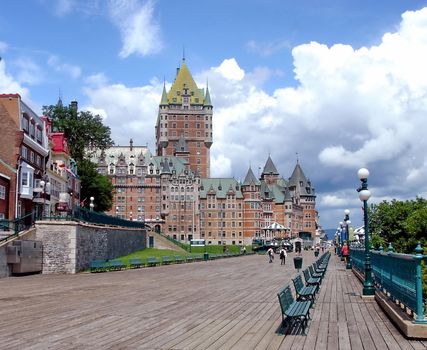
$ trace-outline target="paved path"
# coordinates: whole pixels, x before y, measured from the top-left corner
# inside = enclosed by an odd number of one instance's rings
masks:
[[[300,334],[297,329],[284,337],[280,332],[281,317],[276,293],[296,274],[289,260],[284,268],[278,259],[270,265],[266,256],[247,256],[220,260],[97,274],[60,275],[56,276],[39,275],[0,280],[0,349],[213,349],[426,349],[427,342],[408,341],[398,332],[374,302],[367,302],[360,299],[361,285],[335,256],[331,257],[330,265],[314,309],[307,336]],[[305,252],[304,259],[305,264],[313,260],[313,252]]]

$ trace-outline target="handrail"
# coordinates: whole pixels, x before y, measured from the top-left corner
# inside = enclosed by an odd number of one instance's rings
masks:
[[[384,292],[392,301],[399,304],[412,315],[414,323],[427,323],[425,311],[425,301],[423,301],[421,267],[421,262],[427,259],[427,256],[420,254],[422,250],[420,246],[416,250],[417,254],[404,254],[392,252],[371,251],[371,261],[374,280],[377,289]],[[364,276],[364,270],[365,250],[361,248],[350,247],[350,256],[353,268]]]
[[[34,224],[35,218],[34,219],[35,212],[30,213],[25,215],[21,217],[14,220],[0,220],[0,230],[4,232],[12,231],[12,233],[0,239],[0,242],[4,242],[9,240],[17,236],[22,231],[30,228]]]

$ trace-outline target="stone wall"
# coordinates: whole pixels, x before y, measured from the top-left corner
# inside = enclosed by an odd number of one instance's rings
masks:
[[[9,267],[7,264],[6,249],[6,245],[4,245],[0,247],[0,278],[8,277],[10,274]]]
[[[41,240],[43,243],[43,273],[47,274],[52,273],[75,273],[89,268],[91,260],[104,259],[111,259],[132,253],[132,252],[146,248],[146,231],[139,229],[122,228],[112,227],[103,227],[72,222],[38,222],[36,225],[36,240]]]

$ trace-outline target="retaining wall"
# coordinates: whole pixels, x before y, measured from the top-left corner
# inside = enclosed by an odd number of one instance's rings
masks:
[[[28,237],[22,237],[19,239],[30,239],[42,241],[43,245],[43,274],[62,273],[75,273],[89,268],[92,260],[105,259],[113,259],[146,248],[146,231],[140,229],[99,226],[74,222],[60,222],[38,221],[32,235]],[[6,262],[6,246],[0,246],[0,278],[10,276],[10,268]]]

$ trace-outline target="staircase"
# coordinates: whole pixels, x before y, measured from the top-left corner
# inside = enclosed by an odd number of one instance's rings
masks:
[[[167,239],[161,235],[153,231],[149,232],[148,231],[146,235],[154,237],[154,248],[159,249],[165,249],[177,251],[181,253],[186,253],[186,250],[185,250]]]

